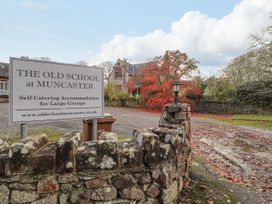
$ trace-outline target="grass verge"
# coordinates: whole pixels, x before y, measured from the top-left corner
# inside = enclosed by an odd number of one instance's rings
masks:
[[[272,123],[272,115],[261,115],[245,114],[236,114],[232,116],[232,119],[244,120],[248,120],[263,121],[271,121]]]
[[[262,116],[258,115],[247,115],[243,114],[227,115],[206,114],[199,113],[194,113],[193,116],[204,118],[212,119],[230,124],[237,125],[239,125],[253,127],[265,130],[269,130],[272,131],[272,116],[270,115],[266,115]]]
[[[213,175],[205,168],[205,161],[200,157],[193,155],[193,163],[191,175],[190,174],[191,181],[188,188],[183,190],[180,196],[180,202],[184,204],[227,204],[231,203],[235,204],[240,203],[234,191],[230,188],[224,185],[224,181],[219,180]]]
[[[117,136],[118,140],[130,140],[133,138],[131,136],[125,135],[119,135]]]
[[[45,125],[47,126],[42,126],[28,127],[27,132],[27,133],[29,136],[31,135],[46,134],[48,139],[48,141],[57,141],[59,137],[63,135],[70,130],[63,128],[58,128]],[[9,132],[1,132],[0,135],[1,138],[1,135],[8,135],[11,139],[12,142],[15,142],[19,140],[20,138],[20,131],[18,127],[15,131]]]

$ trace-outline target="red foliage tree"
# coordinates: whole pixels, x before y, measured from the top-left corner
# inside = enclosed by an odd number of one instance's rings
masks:
[[[131,78],[126,85],[129,91],[133,93],[136,89],[136,84],[141,84],[141,91],[147,108],[158,109],[162,108],[164,104],[169,103],[173,101],[173,93],[172,88],[173,80],[180,80],[180,78],[184,76],[188,76],[195,71],[198,71],[197,66],[198,61],[194,59],[189,58],[186,53],[182,53],[178,50],[173,51],[166,51],[163,56],[156,57],[153,61],[148,63],[137,75]],[[182,102],[191,102],[201,97],[201,88],[197,84],[192,81],[182,81],[182,87],[181,92],[182,98]]]
[[[148,83],[146,83],[141,87],[141,91],[143,95],[146,102],[145,105],[147,108],[156,109],[161,109],[165,104],[173,102],[174,95],[172,89],[173,80],[170,80],[166,81],[160,85],[161,84],[156,83],[156,78],[152,77],[148,79]],[[195,105],[196,101],[197,101],[201,98],[202,94],[202,92],[201,87],[197,85],[194,81],[185,80],[181,80],[181,84],[180,99],[181,102],[189,103],[193,106]]]
[[[162,108],[164,104],[169,103],[173,101],[173,95],[172,88],[173,80],[178,80],[183,76],[189,76],[192,72],[197,71],[197,60],[188,58],[187,54],[177,50],[175,51],[167,51],[163,56],[157,57],[154,59],[153,63],[151,63],[140,72],[143,77],[143,81],[141,89],[141,93],[143,94],[145,102],[145,106],[149,108],[155,109]],[[182,98],[182,102],[190,102],[197,99],[201,97],[201,88],[197,84],[192,81],[182,81],[182,88],[181,92]]]

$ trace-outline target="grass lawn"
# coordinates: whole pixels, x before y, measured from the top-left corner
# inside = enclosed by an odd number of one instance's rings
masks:
[[[28,126],[27,132],[28,136],[34,135],[45,134],[46,134],[49,142],[53,142],[58,140],[61,135],[62,137],[65,133],[69,132],[69,130],[64,128],[58,128],[46,125],[41,125],[43,126],[29,127]],[[0,131],[0,138],[7,135],[8,136],[10,137],[12,142],[18,142],[16,141],[20,140],[20,131],[21,130],[17,129],[14,131],[10,132],[4,131]],[[131,136],[123,135],[118,135],[118,140],[128,140],[133,138]]]
[[[31,127],[28,127],[27,131],[27,135],[29,136],[33,135],[46,134],[49,142],[58,140],[59,137],[62,136],[70,130],[63,128],[56,128],[51,126],[45,125],[41,126]],[[0,137],[6,135],[8,135],[10,138],[12,142],[18,142],[16,141],[20,140],[20,131],[18,127],[16,130],[8,132],[6,131],[0,131]]]
[[[235,119],[240,120],[249,120],[264,121],[271,121],[272,123],[272,115],[261,115],[245,114],[236,114],[232,116],[232,119],[235,120]]]
[[[254,127],[259,128],[264,130],[268,130],[272,131],[272,115],[265,115],[241,114],[227,115],[211,114],[193,113],[193,116],[206,118],[213,119],[230,124],[246,126]]]
[[[29,128],[28,133],[28,135],[42,134],[46,134],[48,139],[48,141],[57,141],[59,137],[64,135],[66,133],[70,131],[68,129],[60,128],[54,128],[50,126],[40,126],[42,127],[37,127]]]

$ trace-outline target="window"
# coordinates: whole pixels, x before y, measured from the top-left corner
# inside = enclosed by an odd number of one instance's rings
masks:
[[[0,90],[4,90],[4,82],[0,81]]]
[[[122,73],[122,68],[118,67],[119,68],[115,68],[114,73],[115,80],[116,79],[122,79],[123,71]]]
[[[8,82],[6,82],[5,85],[5,90],[8,90]]]
[[[122,72],[118,71],[116,71],[115,74],[115,79],[122,78]]]

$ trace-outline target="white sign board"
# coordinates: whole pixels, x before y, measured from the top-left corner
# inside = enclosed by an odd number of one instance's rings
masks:
[[[102,117],[104,113],[103,72],[101,68],[58,63],[17,58],[10,58],[10,122],[30,122],[60,120],[76,118],[95,118]]]

